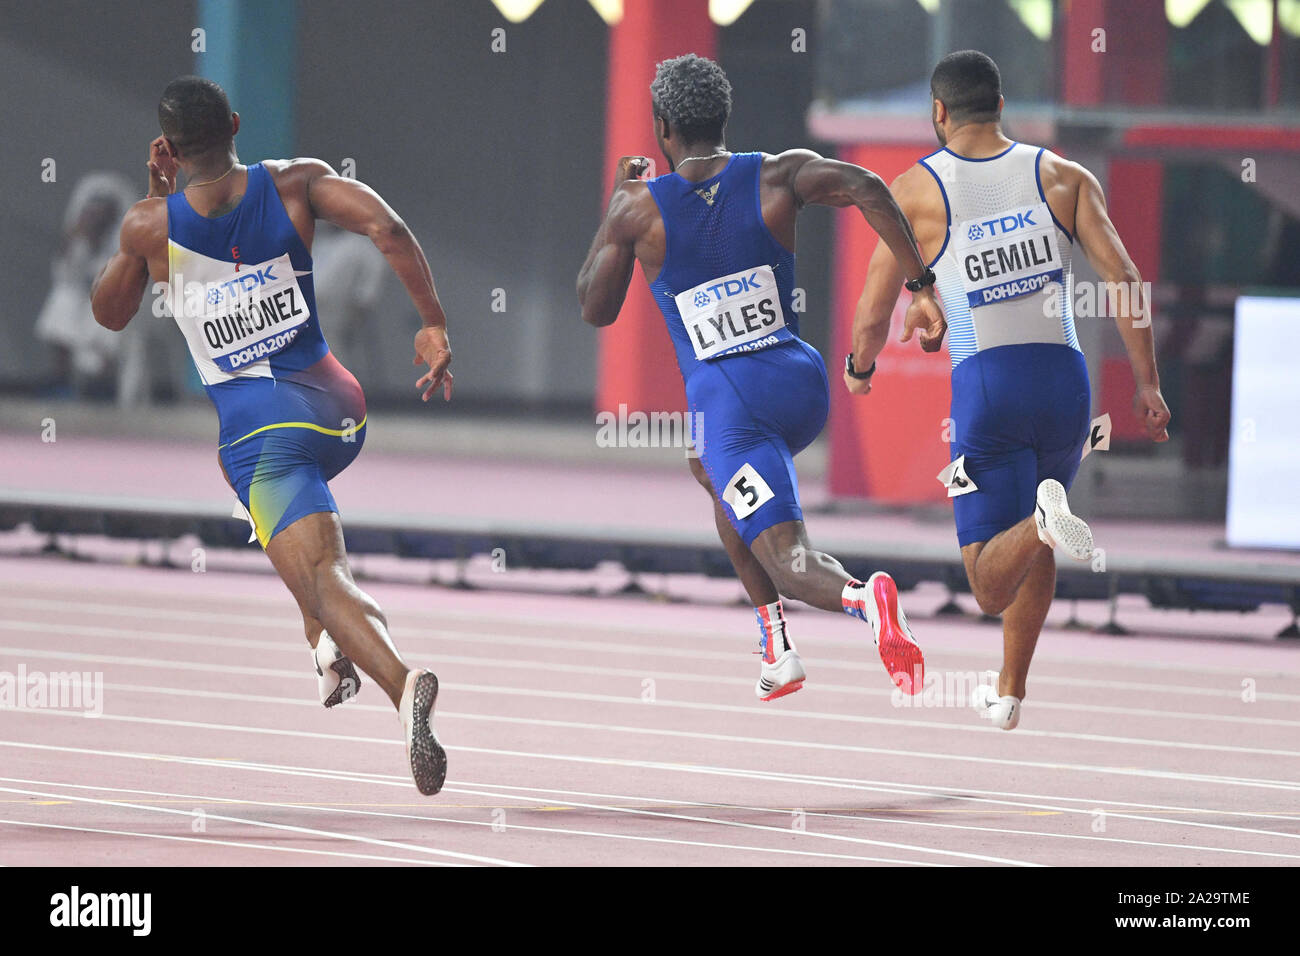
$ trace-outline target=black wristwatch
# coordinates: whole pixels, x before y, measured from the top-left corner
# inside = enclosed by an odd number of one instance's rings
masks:
[[[936,276],[932,269],[927,267],[924,273],[920,277],[905,281],[904,286],[909,291],[915,293],[928,286],[932,286],[936,281]]]
[[[874,360],[870,368],[864,372],[860,373],[855,370],[853,362],[853,355],[851,351],[846,357],[845,364],[845,371],[848,376],[856,380],[866,380],[870,378],[876,370],[876,363]]]

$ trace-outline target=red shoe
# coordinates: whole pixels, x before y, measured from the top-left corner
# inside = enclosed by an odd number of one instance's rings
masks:
[[[921,649],[912,636],[906,617],[899,603],[897,585],[886,572],[875,572],[867,582],[862,610],[873,631],[873,636],[882,661],[894,684],[905,694],[914,695],[922,692],[924,679],[924,657]]]

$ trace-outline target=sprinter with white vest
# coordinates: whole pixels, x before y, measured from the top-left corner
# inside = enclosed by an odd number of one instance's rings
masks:
[[[984,613],[1003,616],[1004,666],[976,690],[973,704],[998,727],[1009,730],[1018,725],[1031,657],[1055,592],[1055,546],[1081,561],[1093,555],[1092,531],[1069,508],[1065,494],[1077,471],[1090,420],[1090,390],[1086,365],[1076,336],[1071,301],[1073,255],[1076,243],[1103,281],[1141,289],[1139,275],[1108,216],[1103,192],[1093,174],[1043,148],[1012,141],[1001,132],[1002,95],[999,69],[987,55],[969,49],[944,56],[931,75],[932,121],[941,147],[896,178],[891,190],[914,228],[921,250],[937,277],[937,288],[949,326],[952,369],[952,441],[949,479],[960,546],[971,589]],[[1170,413],[1161,395],[1146,302],[1125,295],[1114,317],[1136,380],[1135,409],[1152,441],[1166,442]],[[886,342],[902,269],[882,242],[874,254],[855,317],[850,367],[869,368]],[[849,391],[864,392],[861,382],[846,375]]]

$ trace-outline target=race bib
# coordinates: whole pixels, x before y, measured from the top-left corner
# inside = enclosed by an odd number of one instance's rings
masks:
[[[718,278],[677,294],[675,301],[697,359],[705,360],[739,351],[751,351],[768,347],[782,340],[776,333],[786,328],[786,324],[775,277],[771,267],[764,265]]]
[[[1041,202],[1035,205],[1014,208],[990,217],[968,220],[955,225],[951,232],[952,249],[969,305],[972,309],[1010,300],[1042,290],[1048,284],[1062,281],[1063,267],[1057,242],[1056,228],[1047,205]]]
[[[724,501],[731,507],[737,519],[745,519],[763,505],[774,498],[774,492],[748,461],[729,479],[722,496]]]
[[[950,498],[978,491],[978,487],[966,472],[965,463],[965,456],[962,455],[952,461],[936,477],[939,482],[944,485]]]
[[[243,266],[216,280],[204,283],[203,309],[197,314],[188,316],[196,325],[209,358],[224,372],[233,372],[281,351],[294,341],[312,315],[297,280],[289,254],[256,265]]]
[[[1091,421],[1088,437],[1084,441],[1081,457],[1081,461],[1087,457],[1092,451],[1105,451],[1109,449],[1112,429],[1112,425],[1109,413],[1104,413]]]

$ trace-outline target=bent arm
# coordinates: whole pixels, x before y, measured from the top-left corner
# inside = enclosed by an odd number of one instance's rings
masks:
[[[926,272],[926,266],[920,255],[911,225],[886,184],[875,173],[855,165],[812,155],[798,170],[793,181],[795,196],[801,204],[813,204],[837,207],[856,206],[890,251],[906,278],[918,278]]]
[[[577,280],[577,293],[583,320],[594,327],[608,326],[616,320],[624,302],[636,260],[635,255],[636,237],[632,223],[634,201],[631,190],[645,185],[630,181],[618,186],[613,192],[606,215],[594,238]]]
[[[308,182],[307,198],[314,215],[351,232],[367,236],[386,260],[405,288],[425,327],[446,328],[446,317],[438,297],[429,265],[420,245],[403,220],[373,189],[358,181],[338,175],[326,164],[321,161],[319,173]]]
[[[142,240],[150,216],[144,206],[153,200],[146,200],[133,206],[124,219],[120,231],[119,248],[108,261],[91,285],[91,301],[94,318],[103,327],[115,331],[123,330],[139,308],[150,277],[149,267]]]

